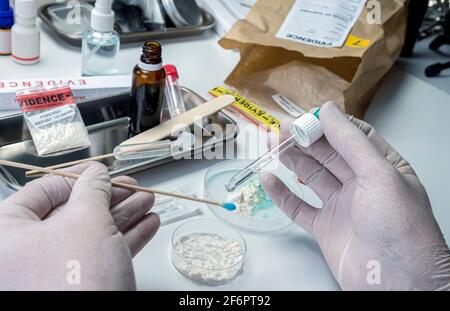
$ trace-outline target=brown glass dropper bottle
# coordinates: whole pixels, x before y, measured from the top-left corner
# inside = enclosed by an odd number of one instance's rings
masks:
[[[142,56],[133,71],[132,92],[130,111],[130,119],[129,136],[132,137],[156,126],[160,124],[161,114],[164,101],[165,77],[165,73],[162,62],[162,47],[159,43],[149,41],[144,43]]]

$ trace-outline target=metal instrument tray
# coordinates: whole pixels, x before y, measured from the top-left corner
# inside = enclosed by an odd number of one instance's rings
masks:
[[[111,153],[116,146],[128,139],[128,110],[130,98],[129,93],[124,93],[114,96],[77,103],[87,128],[92,145],[90,147],[65,153],[60,155],[40,157],[38,156],[22,114],[18,114],[0,119],[0,159],[8,160],[45,167]],[[220,112],[206,119],[200,124],[193,125],[192,130],[197,134],[202,133],[202,137],[197,137],[202,144],[195,145],[190,155],[202,155],[206,150],[212,151],[221,149],[226,152],[225,148],[228,143],[233,143],[238,134],[238,127],[234,120],[222,112]],[[113,158],[101,162],[109,167],[111,176],[134,173],[175,161],[175,159],[171,156],[154,159],[127,161],[119,161]],[[24,170],[0,166],[0,181],[10,188],[18,190],[31,179],[25,176]],[[183,98],[188,109],[191,109],[207,101],[200,96],[187,88],[182,88]],[[220,125],[223,133],[209,133],[208,124]]]
[[[125,33],[121,32],[119,27],[115,27],[119,34],[121,42],[122,43],[143,42],[149,40],[164,39],[189,36],[202,34],[216,25],[215,17],[202,8],[203,22],[200,26],[170,27],[163,31],[153,31],[135,32]],[[59,37],[68,43],[75,46],[81,46],[82,39],[82,35],[80,34],[65,32],[59,29],[55,26],[49,13],[49,9],[56,4],[47,4],[40,7],[38,11],[38,15],[43,22]]]

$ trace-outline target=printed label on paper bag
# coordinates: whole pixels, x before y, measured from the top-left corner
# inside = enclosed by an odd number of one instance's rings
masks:
[[[293,6],[276,37],[310,45],[330,48],[343,46],[352,28],[358,19],[367,0],[296,0]]]
[[[285,96],[281,94],[277,94],[272,96],[273,100],[284,110],[290,115],[295,118],[297,118],[306,113],[306,111],[299,107],[293,102]]]

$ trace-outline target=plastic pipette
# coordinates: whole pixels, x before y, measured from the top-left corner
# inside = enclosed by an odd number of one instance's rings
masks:
[[[169,156],[175,153],[180,152],[186,152],[192,150],[192,146],[194,145],[196,139],[195,135],[189,132],[182,132],[179,136],[177,140],[173,141],[167,140],[148,143],[144,144],[128,145],[118,145],[114,150],[116,160],[138,160],[149,159]]]
[[[323,136],[323,131],[318,117],[320,110],[318,109],[313,113],[305,113],[293,122],[290,126],[290,131],[292,136],[283,142],[278,146],[261,157],[234,176],[230,180],[225,186],[228,192],[232,192],[249,180],[256,174],[258,173],[286,150],[298,143],[302,147],[308,148]]]

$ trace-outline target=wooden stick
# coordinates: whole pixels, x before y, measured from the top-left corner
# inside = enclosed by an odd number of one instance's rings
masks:
[[[201,199],[180,194],[176,193],[172,193],[154,189],[146,188],[129,184],[121,183],[112,181],[112,185],[116,187],[130,190],[150,193],[177,198],[179,199],[191,201],[213,205],[217,206],[224,207],[224,204],[213,200]],[[38,171],[42,173],[51,174],[64,177],[76,179],[80,178],[79,174],[57,171],[52,169],[35,166],[27,164],[20,163],[4,160],[0,160],[0,165],[22,169],[27,170],[34,170]]]
[[[228,95],[223,95],[192,109],[155,127],[132,138],[122,143],[121,145],[132,145],[158,141],[170,135],[175,130],[181,126],[189,126],[193,124],[198,120],[210,116],[235,103],[235,99],[234,96]]]
[[[49,169],[59,169],[81,164],[92,161],[100,161],[106,159],[111,158],[116,156],[116,153],[109,153],[111,154],[107,154],[93,157],[65,163],[60,164],[48,167],[46,168]],[[26,172],[26,177],[32,177],[39,174],[41,174],[44,172],[41,170],[32,170]]]
[[[88,162],[95,161],[99,161],[117,156],[118,155],[137,152],[144,151],[149,148],[146,146],[139,146],[133,147],[129,146],[126,150],[119,152],[106,154],[78,160],[70,162],[63,163],[56,165],[48,167],[46,167],[46,169],[50,169],[52,170],[64,168],[85,163]],[[26,172],[26,177],[31,177],[38,174],[42,174],[42,171],[38,170],[33,170]]]

